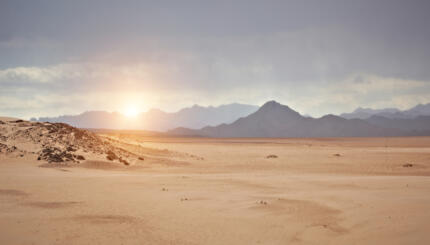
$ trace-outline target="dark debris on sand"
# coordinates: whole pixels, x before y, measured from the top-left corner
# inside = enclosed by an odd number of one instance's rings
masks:
[[[126,158],[133,157],[137,159],[139,157],[121,148],[115,146],[96,134],[86,130],[76,128],[64,123],[34,122],[19,120],[2,122],[0,128],[0,153],[9,153],[19,151],[18,147],[7,145],[11,142],[21,142],[32,143],[38,146],[39,150],[33,153],[38,155],[38,160],[46,161],[49,163],[60,163],[67,162],[78,163],[87,159],[84,156],[91,153],[96,155],[103,156],[112,161],[116,160],[125,165],[131,165]],[[4,130],[8,126],[11,130]]]

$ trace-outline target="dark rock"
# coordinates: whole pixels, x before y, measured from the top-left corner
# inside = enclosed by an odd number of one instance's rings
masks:
[[[7,142],[9,138],[19,140],[26,140],[41,147],[41,151],[35,152],[37,160],[52,163],[69,162],[73,162],[77,163],[86,160],[86,157],[75,153],[79,151],[103,155],[106,154],[106,159],[113,161],[121,158],[120,162],[125,165],[130,165],[126,157],[136,156],[109,143],[109,139],[105,139],[89,131],[75,128],[69,125],[62,123],[51,123],[47,122],[43,123],[28,122],[23,120],[17,120],[12,122],[0,121],[1,124],[18,123],[14,126],[19,126],[25,128],[18,129],[14,127],[14,133],[7,136],[0,134],[0,142]],[[0,152],[8,153],[18,151],[17,147],[0,143]],[[19,151],[17,157],[21,156],[24,151]]]
[[[105,157],[109,160],[113,161],[114,160],[118,159],[117,155],[112,151],[110,149],[107,153],[106,151],[107,157]]]
[[[120,158],[119,157],[119,161],[125,165],[128,165],[126,166],[130,165],[129,162],[124,159]]]
[[[77,154],[76,159],[81,160],[85,160],[85,157],[81,155],[78,155]]]
[[[65,149],[68,151],[74,152],[77,150],[71,146],[69,146]]]

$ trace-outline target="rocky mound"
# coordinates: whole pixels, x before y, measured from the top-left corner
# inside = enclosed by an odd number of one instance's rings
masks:
[[[24,156],[24,154],[33,154],[39,160],[51,163],[79,163],[87,159],[96,160],[105,160],[116,161],[125,165],[130,165],[130,159],[143,158],[113,145],[103,138],[89,131],[76,128],[63,123],[46,123],[17,120],[6,121],[0,120],[0,153],[15,156]]]

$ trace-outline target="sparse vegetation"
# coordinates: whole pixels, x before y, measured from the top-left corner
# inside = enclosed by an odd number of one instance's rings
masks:
[[[26,153],[33,154],[37,154],[37,160],[42,161],[46,161],[49,163],[79,163],[87,159],[92,153],[94,156],[107,154],[106,158],[111,161],[123,158],[119,161],[125,165],[131,165],[127,157],[134,156],[130,152],[115,146],[108,142],[101,137],[89,131],[76,128],[63,123],[51,123],[31,122],[22,120],[6,121],[2,121],[1,128],[2,132],[11,131],[7,134],[0,134],[0,153],[13,154],[19,157],[24,157]],[[26,142],[26,144],[32,145],[38,150],[29,150],[18,148],[10,142]],[[84,153],[85,155],[77,153]]]
[[[119,157],[119,162],[123,163],[124,165],[129,166],[130,164],[127,160],[120,158]]]
[[[112,151],[110,150],[105,153],[107,154],[106,158],[111,161],[118,159],[117,155]]]
[[[81,155],[78,155],[77,154],[76,159],[81,160],[85,160],[85,157]]]

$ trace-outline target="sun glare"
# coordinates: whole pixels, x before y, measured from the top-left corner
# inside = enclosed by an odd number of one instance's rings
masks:
[[[131,105],[127,107],[123,113],[125,116],[131,118],[136,117],[139,113],[139,111],[137,107],[133,105]]]

